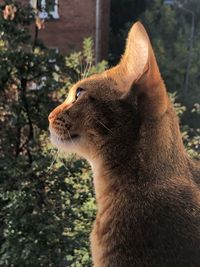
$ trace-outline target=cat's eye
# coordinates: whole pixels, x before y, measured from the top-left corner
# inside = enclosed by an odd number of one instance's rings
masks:
[[[84,89],[79,87],[78,89],[77,87],[76,93],[76,97],[75,95],[76,101],[84,91]]]

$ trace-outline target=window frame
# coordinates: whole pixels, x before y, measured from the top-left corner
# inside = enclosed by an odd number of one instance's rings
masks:
[[[46,0],[41,0],[41,6],[42,10],[39,13],[39,17],[42,19],[48,19],[52,18],[55,19],[59,19],[60,17],[58,11],[58,0],[54,0],[55,2],[53,11],[46,12]],[[33,8],[37,9],[36,4],[37,6],[37,0],[33,0],[33,1],[30,0],[30,4],[31,4]],[[50,13],[51,17],[49,15]]]

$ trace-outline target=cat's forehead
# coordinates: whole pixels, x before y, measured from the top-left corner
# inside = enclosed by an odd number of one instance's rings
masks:
[[[104,97],[108,98],[108,97],[112,98],[116,98],[120,97],[121,94],[120,93],[118,89],[117,91],[117,85],[115,81],[113,79],[109,78],[103,73],[104,74],[95,74],[88,78],[86,78],[80,81],[74,86],[76,91],[77,88],[81,88],[86,91],[91,95],[94,96],[104,98]]]

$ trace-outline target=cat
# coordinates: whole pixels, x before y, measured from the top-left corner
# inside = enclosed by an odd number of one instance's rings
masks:
[[[132,26],[128,36],[125,51],[118,65],[100,74],[93,75],[80,81],[71,88],[67,99],[50,113],[49,118],[51,141],[58,149],[76,153],[88,160],[91,165],[94,175],[94,185],[98,210],[91,235],[91,248],[94,267],[200,267],[200,190],[197,182],[200,176],[200,167],[198,163],[191,160],[184,149],[177,116],[167,94],[165,85],[161,77],[151,44],[145,29],[139,21]]]

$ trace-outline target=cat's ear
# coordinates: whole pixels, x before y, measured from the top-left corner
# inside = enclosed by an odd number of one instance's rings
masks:
[[[120,63],[116,66],[107,71],[107,76],[115,80],[117,85],[117,89],[125,93],[127,92],[133,87],[138,95],[139,96],[148,96],[152,99],[153,96],[155,103],[155,98],[164,105],[160,108],[164,111],[166,108],[166,104],[168,100],[165,87],[161,77],[154,53],[147,33],[143,26],[140,22],[136,22],[132,27],[129,32],[127,40],[126,47],[124,54],[121,59]],[[149,105],[148,101],[144,102]]]

